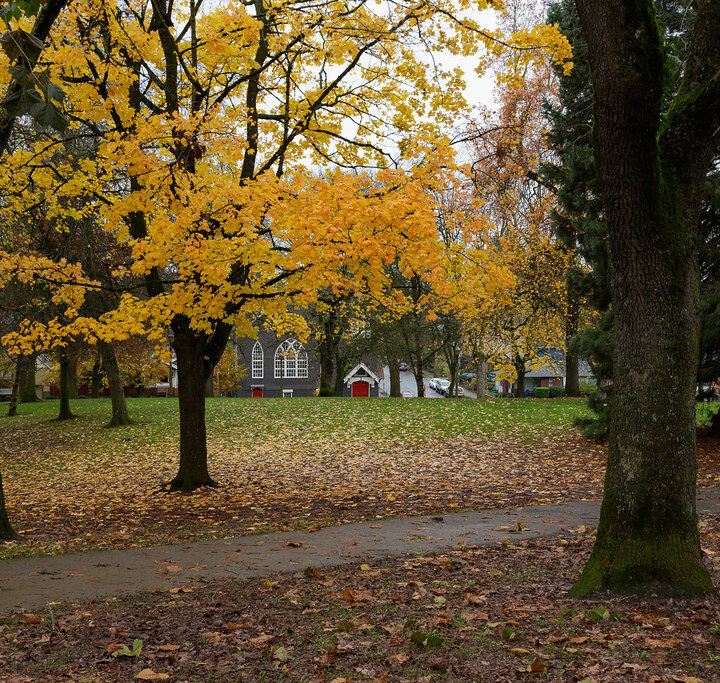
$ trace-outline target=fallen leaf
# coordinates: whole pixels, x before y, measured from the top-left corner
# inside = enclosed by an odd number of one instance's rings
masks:
[[[168,673],[157,673],[149,668],[145,668],[140,671],[135,677],[136,680],[168,680],[170,677]]]

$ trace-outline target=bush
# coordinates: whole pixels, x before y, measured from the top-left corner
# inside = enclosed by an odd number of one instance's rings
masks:
[[[588,381],[584,381],[579,383],[579,388],[580,394],[584,396],[588,396],[596,393],[597,389],[597,385],[595,383]]]
[[[556,398],[564,396],[566,390],[562,387],[552,386],[554,387],[549,387],[549,398]]]
[[[537,387],[533,389],[533,394],[535,398],[548,398],[550,395],[550,389],[547,387]]]

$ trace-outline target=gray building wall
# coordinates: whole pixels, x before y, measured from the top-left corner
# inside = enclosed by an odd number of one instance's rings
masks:
[[[257,339],[247,338],[240,339],[236,341],[237,354],[246,369],[245,377],[241,380],[237,393],[238,397],[253,397],[253,390],[262,390],[262,397],[282,397],[284,392],[292,391],[292,397],[302,397],[313,396],[319,385],[320,370],[317,356],[310,343],[304,345],[302,350],[307,354],[307,377],[289,377],[283,372],[281,377],[275,377],[275,367],[276,351],[281,344],[290,340],[298,341],[293,337],[279,337],[272,332],[260,329]],[[253,377],[252,353],[257,341],[261,344],[263,355],[263,377]],[[292,369],[292,357],[288,356],[289,365]],[[297,367],[298,357],[295,361]]]

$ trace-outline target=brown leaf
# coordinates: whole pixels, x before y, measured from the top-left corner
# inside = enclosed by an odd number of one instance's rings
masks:
[[[135,677],[136,680],[167,680],[171,677],[166,673],[157,673],[149,668],[145,668],[140,671]]]

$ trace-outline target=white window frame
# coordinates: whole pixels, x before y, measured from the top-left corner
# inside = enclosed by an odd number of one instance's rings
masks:
[[[291,338],[284,341],[277,347],[274,358],[274,375],[276,379],[308,379],[308,356],[302,344],[296,339]]]
[[[264,379],[264,352],[262,346],[259,341],[256,341],[252,349],[251,357],[252,379]]]
[[[282,396],[284,398],[292,398],[293,396],[293,389],[283,389]]]

